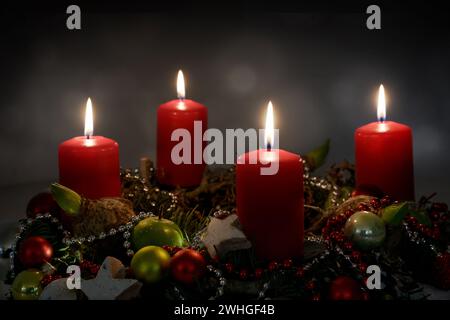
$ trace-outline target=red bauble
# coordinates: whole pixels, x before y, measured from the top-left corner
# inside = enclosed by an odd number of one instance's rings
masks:
[[[292,267],[293,263],[292,259],[285,259],[283,262],[283,268],[287,269]]]
[[[43,192],[37,194],[30,199],[27,206],[26,213],[28,218],[35,218],[37,214],[42,214],[49,213],[59,218],[61,210],[51,194],[51,193],[47,192]]]
[[[247,269],[243,268],[245,269],[241,269],[239,273],[239,278],[242,280],[246,280],[248,277],[248,273]]]
[[[34,236],[26,239],[21,242],[19,250],[19,258],[24,267],[29,268],[34,267],[38,267],[47,262],[51,260],[53,255],[53,248],[50,242],[42,237],[38,236]]]
[[[278,267],[278,263],[275,261],[271,261],[268,266],[268,270],[271,272],[275,271]]]
[[[257,268],[256,270],[255,268],[254,275],[255,279],[260,279],[262,276],[264,272],[265,271],[261,268]]]
[[[234,265],[231,263],[226,263],[225,265],[225,269],[227,272],[228,273],[232,273],[234,270]]]
[[[381,205],[380,201],[378,200],[380,199],[374,198],[370,200],[370,206],[371,204],[372,208],[377,209],[379,209]]]
[[[352,260],[354,261],[352,262],[359,263],[361,259],[361,253],[359,251],[353,250],[355,251],[352,251],[350,255]]]
[[[202,277],[206,270],[206,262],[203,256],[197,251],[190,249],[184,249],[176,253],[173,257],[172,256],[170,267],[173,278],[182,283],[189,285],[194,283],[198,279]]]
[[[303,278],[305,274],[305,271],[303,267],[298,267],[296,271],[296,277],[301,278]]]
[[[360,263],[358,266],[359,271],[364,274],[366,274],[368,266],[366,263]]]
[[[307,282],[305,286],[305,290],[306,289],[310,291],[314,290],[316,287],[316,283],[312,280],[308,282]]]
[[[320,301],[321,299],[321,298],[320,294],[314,294],[311,298],[312,301]]]
[[[343,246],[344,250],[349,251],[353,249],[353,243],[349,241],[345,241],[347,242],[344,242]]]
[[[351,278],[347,276],[339,276],[330,284],[329,293],[329,300],[363,300],[363,293],[358,282]]]

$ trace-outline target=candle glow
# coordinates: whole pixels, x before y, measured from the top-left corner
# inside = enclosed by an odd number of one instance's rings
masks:
[[[377,113],[377,117],[379,122],[384,122],[386,119],[386,106],[385,95],[384,86],[381,84],[379,88],[378,97]]]
[[[85,119],[85,124],[84,135],[89,139],[92,135],[93,137],[93,116],[92,103],[90,98],[89,97],[86,104]]]
[[[273,145],[274,137],[274,123],[273,106],[271,101],[269,101],[267,108],[266,115],[266,119],[264,137],[264,141],[266,148],[270,151]]]
[[[177,94],[179,99],[184,99],[185,97],[185,82],[183,73],[180,69],[178,72],[177,81]]]

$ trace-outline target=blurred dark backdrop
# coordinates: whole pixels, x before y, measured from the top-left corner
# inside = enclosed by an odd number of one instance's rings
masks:
[[[365,5],[332,8],[320,7],[275,8],[252,5],[221,8],[205,8],[198,4],[193,8],[171,6],[131,5],[110,5],[82,6],[82,31],[66,30],[66,4],[28,7],[3,6],[1,13],[0,71],[0,167],[3,198],[15,186],[31,184],[44,187],[50,181],[57,179],[57,146],[64,140],[83,133],[85,100],[92,96],[95,113],[95,133],[113,138],[119,142],[122,166],[137,166],[141,155],[155,156],[156,110],[158,105],[176,96],[175,81],[177,69],[183,69],[187,82],[187,96],[209,106],[210,128],[261,128],[267,100],[272,99],[280,132],[280,147],[302,154],[331,137],[332,145],[328,165],[346,159],[353,161],[353,132],[357,127],[376,119],[376,89],[381,82],[385,85],[388,96],[388,118],[413,127],[417,196],[438,192],[438,199],[450,201],[449,139],[450,29],[447,16],[449,12],[440,7],[419,6],[382,8],[382,30],[370,31],[365,27],[366,20]],[[390,155],[379,155],[388,161]]]

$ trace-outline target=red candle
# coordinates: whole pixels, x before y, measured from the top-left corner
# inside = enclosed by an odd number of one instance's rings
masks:
[[[384,88],[381,84],[379,91],[378,100],[378,121],[362,126],[355,131],[356,184],[358,188],[371,190],[372,189],[378,190],[390,196],[396,200],[414,200],[414,183],[413,162],[412,131],[410,127],[402,124],[390,121],[385,121],[386,117],[386,109]]]
[[[203,135],[207,127],[207,108],[203,105],[192,100],[185,99],[185,87],[183,74],[181,69],[178,74],[177,85],[178,99],[173,100],[159,106],[157,113],[157,178],[160,184],[177,187],[191,187],[199,185],[202,179],[205,168],[205,164],[203,158],[203,150],[205,146],[205,142],[203,142]],[[172,136],[176,129],[181,129],[190,136],[188,137],[189,147],[186,154],[182,154],[183,161],[175,160],[173,155],[178,156],[174,148],[180,143],[181,137]]]
[[[267,149],[260,149],[243,154],[238,158],[236,170],[237,213],[244,232],[252,244],[258,257],[263,260],[281,260],[287,258],[300,257],[303,253],[304,223],[303,167],[301,156],[279,149],[272,149],[273,131],[268,129],[273,127],[272,105],[269,101],[266,125],[266,143]],[[278,171],[273,174],[262,174],[261,169],[271,166],[278,167]],[[255,165],[250,159],[258,159]]]
[[[120,169],[119,158],[119,147],[116,141],[100,136],[93,136],[93,126],[92,105],[89,97],[86,107],[85,132],[84,136],[75,137],[64,142],[59,145],[59,182],[87,198],[94,199],[105,197],[117,197],[121,195]]]

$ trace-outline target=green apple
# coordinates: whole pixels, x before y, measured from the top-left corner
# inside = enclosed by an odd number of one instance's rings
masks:
[[[136,251],[146,246],[159,246],[161,247],[165,245],[172,246],[182,247],[184,243],[184,238],[181,229],[172,221],[167,219],[156,217],[148,217],[137,224],[134,228],[132,234],[132,242]]]
[[[170,263],[170,256],[168,252],[160,247],[156,246],[146,246],[135,253],[131,261],[131,268],[136,278],[148,284],[156,283],[162,279],[168,271]]]
[[[42,291],[41,281],[44,275],[40,270],[35,269],[23,270],[25,271],[20,272],[14,280],[11,287],[11,292],[14,300],[37,300],[39,297]]]

